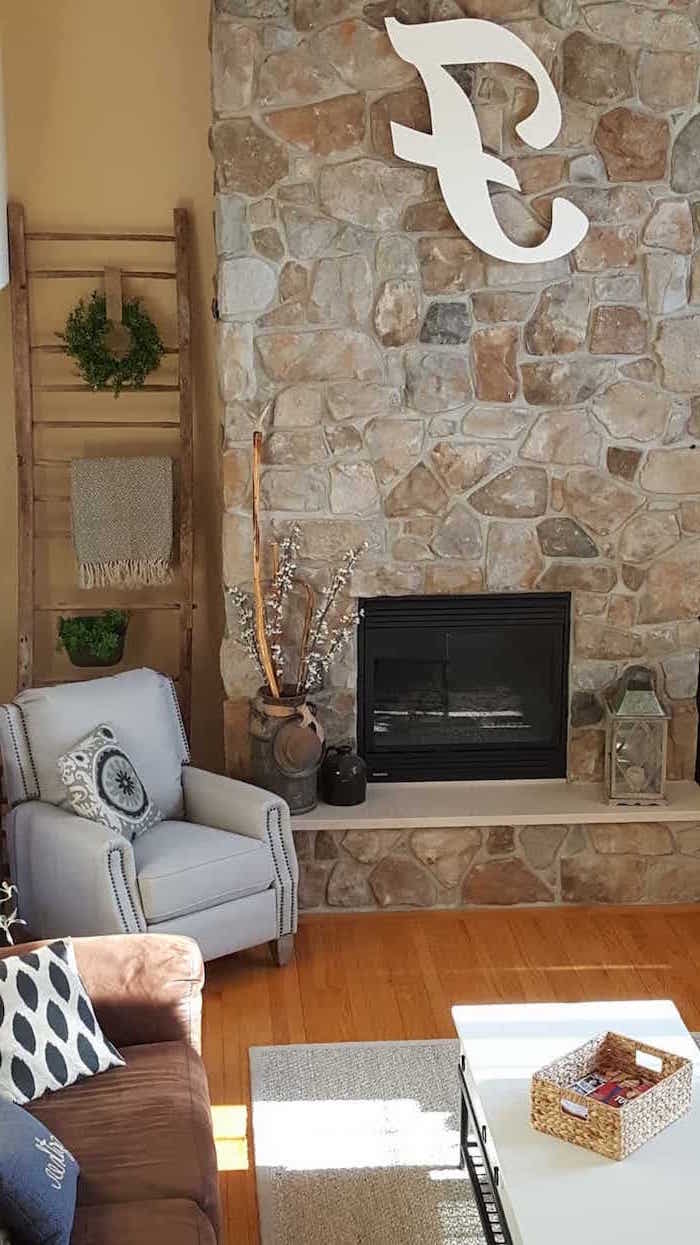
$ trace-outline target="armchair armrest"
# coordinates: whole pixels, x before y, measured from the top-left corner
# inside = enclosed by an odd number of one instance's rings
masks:
[[[275,794],[245,782],[188,765],[182,769],[183,790],[187,820],[266,841],[268,813],[280,814],[281,819],[289,823],[289,810],[285,801]]]
[[[147,928],[139,897],[132,846],[128,841],[105,826],[43,801],[30,801],[16,807],[7,819],[14,878],[19,890],[20,915],[27,921],[30,933],[36,937],[52,938],[58,936],[145,932]]]
[[[187,821],[255,838],[267,843],[272,855],[275,871],[274,887],[277,899],[278,938],[296,931],[297,921],[299,869],[292,834],[289,807],[281,797],[247,783],[186,765],[181,772]]]
[[[149,934],[77,938],[73,942],[79,972],[93,1003],[99,1022],[106,1034],[118,1047],[170,1041],[187,1041],[199,1052],[201,1043],[201,1018],[204,969],[201,953],[195,941],[183,936]],[[44,940],[0,951],[0,959],[15,954],[24,954],[44,944]]]

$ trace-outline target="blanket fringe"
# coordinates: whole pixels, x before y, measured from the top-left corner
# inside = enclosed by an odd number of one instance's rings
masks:
[[[167,559],[156,558],[152,559],[126,559],[102,563],[88,562],[79,562],[79,577],[80,587],[84,589],[110,588],[136,589],[146,586],[160,586],[172,582],[173,576],[171,567]]]

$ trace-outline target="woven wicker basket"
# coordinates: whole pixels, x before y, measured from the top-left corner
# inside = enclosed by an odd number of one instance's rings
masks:
[[[692,1063],[688,1060],[608,1031],[534,1074],[531,1085],[531,1123],[535,1129],[616,1160],[623,1159],[689,1110],[692,1096]],[[613,1066],[655,1082],[654,1087],[620,1107],[611,1106],[573,1091],[571,1085],[599,1066]]]

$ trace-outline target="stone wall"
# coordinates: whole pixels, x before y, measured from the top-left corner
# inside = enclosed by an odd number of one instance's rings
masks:
[[[370,548],[352,586],[356,595],[535,589],[575,592],[569,776],[584,779],[601,776],[603,742],[600,693],[629,661],[649,660],[672,709],[670,776],[690,776],[694,768],[700,597],[700,257],[700,112],[697,105],[700,45],[694,7],[553,0],[215,0],[212,34],[220,384],[226,407],[224,442],[224,577],[227,584],[246,583],[250,574],[249,492],[251,431],[268,399],[276,399],[267,427],[263,489],[272,529],[301,520],[303,569],[316,584],[349,543],[367,540]],[[545,235],[553,192],[559,190],[589,214],[591,231],[573,256],[543,265],[507,265],[479,254],[454,228],[430,170],[398,161],[391,155],[390,120],[429,130],[426,96],[414,70],[395,56],[382,30],[389,12],[408,22],[468,15],[501,20],[530,44],[550,70],[562,98],[564,121],[558,143],[540,155],[522,146],[513,128],[534,106],[533,85],[522,73],[500,66],[453,69],[477,109],[486,148],[514,165],[524,193],[493,190],[498,217],[514,240],[529,245]],[[221,648],[230,724],[257,682],[231,628]],[[323,695],[331,737],[352,732],[355,671],[350,654]]]
[[[696,824],[628,823],[623,824],[506,826],[406,831],[296,831],[294,835],[300,867],[300,907],[309,910],[376,908],[490,906],[494,905],[700,902],[700,826]]]

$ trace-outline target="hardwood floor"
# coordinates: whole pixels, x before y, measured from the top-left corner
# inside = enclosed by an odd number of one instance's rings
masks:
[[[449,1008],[456,1003],[571,1001],[596,998],[670,997],[690,1029],[700,1030],[700,907],[658,908],[554,908],[383,914],[348,914],[303,918],[297,939],[296,960],[285,969],[274,967],[264,948],[208,965],[204,1021],[204,1056],[210,1082],[220,1161],[224,1214],[230,1245],[257,1245],[257,1218],[249,1112],[248,1049],[250,1045],[454,1037]]]

